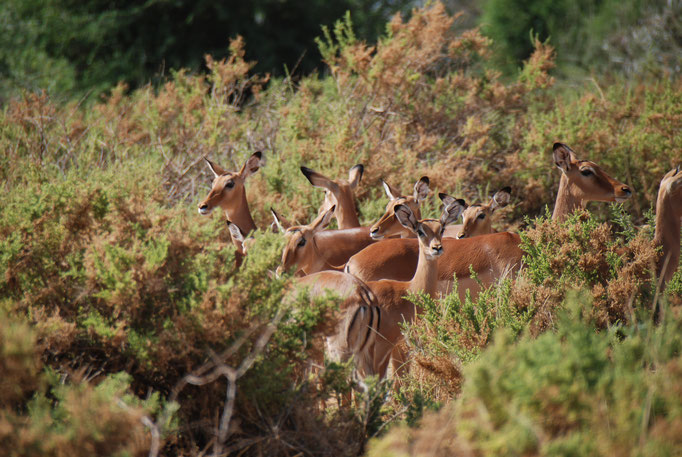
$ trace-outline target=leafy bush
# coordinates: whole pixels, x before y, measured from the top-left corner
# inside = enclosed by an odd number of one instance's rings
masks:
[[[451,402],[470,378],[467,367],[484,357],[501,329],[522,340],[556,330],[566,291],[574,285],[589,290],[594,304],[583,311],[591,326],[601,329],[643,321],[637,308],[652,308],[653,300],[646,273],[654,253],[646,231],[621,236],[603,224],[607,205],[595,206],[593,217],[576,216],[563,226],[540,218],[524,232],[528,267],[518,280],[507,279],[474,300],[449,297],[442,301],[420,298],[425,317],[407,330],[417,364],[394,401],[384,404],[386,384],[368,382],[369,393],[346,402],[351,384],[349,366],[331,365],[326,371],[310,369],[320,359],[321,337],[331,324],[335,299],[312,303],[304,296],[290,296],[291,278],[272,278],[268,273],[280,262],[281,236],[259,231],[241,269],[234,268],[234,253],[222,215],[201,218],[192,206],[204,197],[213,176],[202,162],[203,155],[235,171],[254,150],[263,150],[268,164],[246,182],[248,203],[258,227],[270,226],[270,206],[299,222],[310,220],[322,198],[297,170],[302,164],[331,176],[345,174],[349,166],[364,161],[366,171],[357,193],[362,222],[368,223],[384,210],[379,177],[406,191],[420,175],[430,175],[433,188],[475,201],[508,184],[524,199],[500,212],[510,229],[525,225],[524,216],[543,214],[555,194],[559,172],[551,172],[549,145],[559,137],[585,158],[593,158],[636,189],[634,198],[624,206],[636,223],[644,221],[660,179],[682,152],[679,124],[681,81],[629,87],[616,84],[558,92],[552,88],[553,49],[540,43],[515,81],[485,69],[491,43],[476,31],[455,34],[453,20],[439,3],[390,22],[387,36],[372,48],[355,37],[348,19],[329,32],[321,46],[332,73],[329,77],[310,76],[296,82],[252,74],[242,40],[233,41],[230,58],[207,58],[208,77],[178,71],[158,90],[147,87],[128,93],[121,85],[101,100],[84,104],[62,103],[47,93],[23,95],[0,114],[0,175],[4,192],[0,210],[0,311],[10,319],[0,338],[18,338],[0,364],[12,376],[0,402],[10,420],[13,440],[31,427],[69,430],[75,441],[54,446],[54,450],[84,442],[95,453],[107,426],[97,415],[112,422],[109,452],[142,452],[150,446],[148,430],[158,429],[165,455],[200,453],[200,448],[247,454],[359,454],[369,436],[386,432],[391,421],[405,417],[415,424],[423,411]],[[670,303],[680,291],[678,277],[669,285]],[[423,215],[434,215],[438,205],[427,201]],[[19,455],[34,444],[10,443]],[[80,397],[88,399],[93,410],[77,405]],[[120,435],[128,423],[131,435]]]
[[[436,413],[426,413],[418,428],[396,427],[385,438],[371,443],[369,455],[413,456],[426,455],[616,455],[674,455],[679,449],[680,377],[680,322],[678,318],[668,320],[657,327],[647,323],[602,331],[587,317],[591,306],[589,294],[572,294],[565,303],[565,310],[557,314],[556,332],[546,332],[536,338],[526,334],[516,342],[508,330],[496,331],[493,342],[477,361],[465,368],[461,397]]]

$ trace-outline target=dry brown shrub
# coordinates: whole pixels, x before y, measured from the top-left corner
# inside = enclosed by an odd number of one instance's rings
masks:
[[[534,308],[534,315],[530,325],[531,333],[536,335],[552,327],[555,311],[561,308],[567,290],[584,288],[591,291],[593,306],[590,312],[600,328],[616,322],[628,322],[632,316],[633,306],[641,302],[642,294],[651,286],[652,272],[658,254],[652,240],[641,230],[632,240],[626,241],[613,235],[613,229],[609,224],[592,222],[586,212],[577,217],[581,219],[562,224],[548,219],[542,220],[524,232],[530,245],[540,249],[544,270],[523,273],[515,283],[511,295],[511,302],[520,310]],[[531,259],[529,268],[533,270],[535,261]]]

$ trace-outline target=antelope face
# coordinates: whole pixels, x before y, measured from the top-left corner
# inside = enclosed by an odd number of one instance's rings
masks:
[[[216,207],[220,207],[227,212],[233,212],[246,209],[246,203],[244,183],[249,176],[259,170],[264,164],[262,152],[257,151],[247,159],[239,172],[229,172],[213,162],[204,157],[204,159],[214,176],[211,189],[208,195],[198,206],[198,210],[201,215],[207,215]]]
[[[296,266],[298,271],[305,273],[310,272],[315,262],[319,261],[319,254],[315,248],[314,241],[314,237],[315,233],[325,228],[330,222],[337,207],[333,206],[324,213],[318,215],[312,223],[306,226],[294,226],[289,228],[284,232],[287,242],[283,251],[281,263],[276,272],[278,275]]]
[[[553,152],[555,164],[559,167],[567,178],[572,188],[574,195],[585,201],[620,202],[624,202],[632,196],[632,188],[610,176],[594,162],[578,159],[569,147],[562,143],[555,143]]]
[[[408,206],[418,219],[420,215],[419,203],[411,196],[409,197],[400,197],[394,200],[389,201],[386,207],[386,211],[377,222],[370,227],[370,237],[375,240],[379,240],[388,237],[399,235],[405,232],[404,228],[395,217],[395,208],[402,205]]]
[[[440,256],[443,252],[443,247],[441,242],[445,226],[457,220],[464,209],[464,200],[455,200],[448,204],[444,204],[443,211],[440,220],[431,219],[417,220],[412,210],[407,205],[398,205],[395,209],[396,219],[406,228],[412,231],[417,236],[420,249],[425,255],[427,259],[434,259]]]
[[[399,190],[382,180],[383,187],[389,199],[385,212],[377,222],[370,227],[370,237],[375,240],[379,240],[383,238],[398,235],[408,234],[409,237],[410,230],[406,231],[404,227],[395,217],[395,211],[398,206],[403,205],[408,207],[417,218],[420,218],[419,203],[428,197],[429,190],[429,178],[425,176],[418,180],[414,187],[414,193],[410,196],[403,196]]]
[[[211,189],[208,195],[198,206],[198,210],[201,215],[208,215],[216,207],[220,207],[223,209],[229,209],[230,202],[239,201],[244,197],[244,181],[238,173],[232,173],[228,172],[214,178]]]
[[[428,259],[434,259],[443,254],[442,237],[445,227],[440,221],[433,219],[424,219],[418,223],[416,232],[418,240]]]
[[[305,271],[311,262],[312,248],[312,238],[314,234],[312,230],[304,226],[294,226],[286,230],[285,235],[287,241],[282,254],[281,262],[276,271],[278,275],[285,271],[291,270],[295,265],[297,269]]]
[[[468,207],[463,211],[462,216],[463,221],[462,228],[457,236],[458,239],[472,237],[492,233],[492,215],[498,208],[507,206],[511,198],[511,187],[505,187],[499,191],[493,196],[488,204],[484,205],[473,205]]]

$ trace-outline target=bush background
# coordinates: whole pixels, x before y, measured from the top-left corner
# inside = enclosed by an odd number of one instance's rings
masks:
[[[148,2],[141,6],[92,2],[5,2],[1,8],[1,56],[0,170],[4,197],[0,206],[0,364],[3,374],[0,403],[0,446],[16,455],[146,455],[158,440],[163,455],[200,455],[204,452],[280,455],[436,454],[491,455],[676,455],[679,451],[679,311],[682,277],[679,272],[662,296],[652,280],[652,211],[661,177],[682,158],[682,81],[679,77],[679,2],[631,3],[614,15],[612,2],[584,3],[582,11],[562,2],[497,2],[433,4],[390,19],[390,13],[413,5],[393,2],[309,7],[309,16],[269,24],[281,7],[296,12],[296,3],[254,2],[242,16],[227,4]],[[267,164],[247,181],[247,196],[258,227],[269,227],[269,207],[302,224],[311,219],[323,198],[298,171],[301,164],[331,176],[344,176],[355,162],[366,166],[357,196],[361,222],[368,224],[380,215],[386,202],[379,178],[407,191],[422,174],[430,176],[434,193],[443,191],[477,203],[508,184],[517,198],[496,216],[496,227],[522,232],[529,267],[515,282],[507,278],[477,299],[412,297],[425,308],[424,319],[405,329],[415,362],[401,389],[386,400],[387,383],[373,383],[351,403],[342,400],[353,382],[348,366],[330,364],[325,371],[309,371],[335,308],[334,297],[311,305],[305,296],[292,296],[289,278],[271,279],[284,241],[263,229],[241,270],[237,271],[222,213],[200,218],[195,206],[208,191],[211,178],[202,156],[235,171],[254,150],[264,150]],[[584,158],[594,160],[636,190],[633,198],[620,208],[598,203],[561,226],[545,219],[558,189],[559,173],[551,163],[551,144],[560,139]],[[247,28],[244,39],[218,19],[229,9],[231,21]],[[437,198],[426,201],[424,214],[437,214]],[[530,16],[510,22],[504,14],[522,10]],[[659,326],[651,325],[654,307],[662,309]],[[295,67],[303,48],[310,49]]]

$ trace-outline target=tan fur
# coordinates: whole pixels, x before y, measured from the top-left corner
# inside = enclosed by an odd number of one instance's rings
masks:
[[[244,184],[246,179],[263,165],[262,152],[256,152],[247,159],[239,172],[228,172],[218,165],[205,158],[206,163],[214,174],[214,179],[208,195],[198,206],[200,215],[208,215],[215,207],[220,207],[225,213],[227,220],[237,225],[245,236],[256,228],[249,209]],[[233,244],[237,247],[238,257],[237,262],[240,263],[241,258],[245,253],[241,242],[232,237]]]
[[[389,199],[384,213],[375,224],[370,227],[370,236],[376,240],[398,236],[402,238],[413,238],[414,234],[409,230],[405,228],[396,220],[394,212],[396,206],[401,205],[407,205],[418,220],[421,216],[419,205],[421,201],[428,195],[429,189],[429,181],[428,177],[424,176],[415,183],[413,195],[407,196],[403,195],[399,190],[382,180],[382,183]]]
[[[414,293],[423,292],[433,296],[437,290],[438,280],[437,262],[443,252],[442,234],[446,225],[456,219],[464,208],[447,208],[440,220],[425,220],[417,221],[412,212],[406,205],[398,205],[396,209],[396,217],[401,224],[415,233],[417,240],[406,240],[398,239],[390,241],[411,241],[418,245],[418,263],[412,278],[406,281],[383,280],[368,282],[367,285],[375,295],[381,311],[381,321],[376,327],[377,334],[373,342],[360,356],[372,361],[372,372],[382,377],[386,375],[389,360],[393,359],[394,369],[398,374],[402,371],[407,358],[400,348],[402,337],[400,322],[413,322],[418,312],[415,305],[405,298],[410,292]]]
[[[323,213],[333,206],[337,207],[334,215],[337,219],[339,229],[345,229],[359,227],[360,225],[356,210],[354,189],[356,188],[362,176],[364,168],[361,164],[357,164],[349,170],[349,180],[337,179],[339,180],[332,180],[321,174],[305,167],[301,167],[302,172],[313,186],[324,189],[325,191],[325,199],[320,209],[319,214]]]
[[[672,277],[678,268],[680,257],[680,232],[682,220],[682,171],[678,168],[672,170],[665,175],[661,181],[657,198],[656,211],[656,222],[654,242],[663,249],[657,265],[657,272],[663,287]]]
[[[585,208],[587,203],[591,201],[614,202],[621,202],[630,198],[632,194],[631,188],[607,174],[603,169],[593,162],[578,159],[573,151],[563,143],[555,143],[553,147],[553,155],[555,163],[562,173],[552,219],[563,221],[573,210]]]
[[[520,268],[523,253],[519,247],[520,239],[518,235],[506,232],[457,240],[444,239],[445,254],[439,261],[439,292],[446,293],[451,291],[453,278],[457,276],[459,293],[462,297],[469,286],[474,297],[480,288],[476,282],[472,280],[469,270],[470,266],[486,286],[510,269]],[[630,188],[609,176],[593,162],[579,161],[571,149],[561,143],[554,143],[554,159],[556,164],[562,171],[562,182],[560,186],[553,218],[562,219],[571,211],[593,199],[599,201],[611,201],[628,199],[632,194]],[[418,249],[413,240],[385,240],[367,247],[349,259],[345,270],[367,282],[380,278],[404,280],[412,275],[416,266]],[[590,176],[583,176],[581,171],[585,166],[591,170]]]

